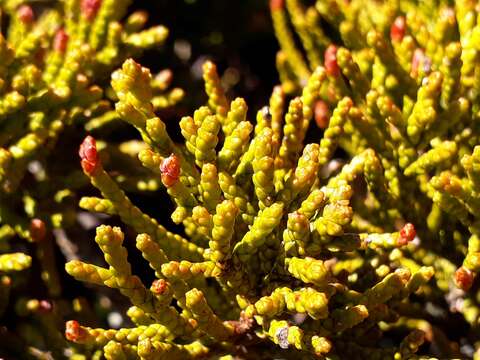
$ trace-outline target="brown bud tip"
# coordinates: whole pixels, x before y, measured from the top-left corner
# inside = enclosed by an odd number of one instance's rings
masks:
[[[273,11],[280,10],[284,8],[284,0],[270,0],[270,7],[271,11]]]
[[[5,287],[8,287],[12,285],[12,279],[8,276],[2,276],[0,279],[0,284]]]
[[[416,231],[413,224],[409,223],[408,223],[404,225],[404,226],[400,231],[400,235],[398,241],[398,246],[402,246],[407,244],[414,239],[416,235]]]
[[[87,336],[86,332],[80,325],[77,320],[71,320],[66,322],[65,337],[70,341],[77,342],[81,342]]]
[[[330,45],[329,45],[325,52],[324,57],[324,64],[327,74],[332,75],[330,76],[338,77],[340,74],[340,69],[338,65],[336,55],[338,50],[336,46],[332,44]]]
[[[34,241],[40,241],[44,239],[46,235],[46,227],[45,222],[40,219],[36,218],[31,220],[30,225],[29,231],[31,236]]]
[[[474,277],[474,276],[473,272],[466,268],[462,266],[455,272],[455,275],[454,280],[457,287],[465,291],[468,291],[471,287],[473,283]]]
[[[170,187],[174,185],[178,181],[180,173],[180,160],[175,154],[171,154],[168,158],[165,158],[162,162],[160,166],[160,170],[162,174],[161,177],[163,183],[166,187]]]
[[[151,291],[157,295],[160,295],[164,293],[168,286],[168,284],[164,279],[160,279],[154,281],[151,286]]]
[[[81,5],[81,11],[84,16],[89,20],[93,20],[95,17],[101,5],[102,0],[82,0]]]
[[[392,25],[391,24],[390,35],[392,41],[397,42],[401,41],[405,35],[406,29],[406,24],[405,17],[403,16],[398,16],[394,21]]]
[[[68,35],[62,27],[55,35],[53,45],[54,50],[60,52],[60,53],[64,53],[66,49],[68,43],[69,37]]]
[[[91,175],[98,167],[100,165],[100,161],[98,156],[95,139],[91,136],[87,136],[82,143],[79,150],[79,154],[81,159],[81,164],[84,171],[87,175]]]
[[[192,318],[188,319],[187,321],[190,325],[191,327],[195,329],[195,327],[196,329],[198,325],[198,321],[194,319],[190,319]]]
[[[34,20],[34,13],[31,7],[27,5],[23,5],[19,7],[17,13],[20,20],[21,21],[25,24],[31,24]]]
[[[320,100],[316,102],[314,110],[314,115],[316,123],[319,128],[324,129],[328,127],[329,122],[330,112],[327,103],[324,101]]]

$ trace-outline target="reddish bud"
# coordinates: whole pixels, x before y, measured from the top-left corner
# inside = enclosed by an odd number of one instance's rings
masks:
[[[64,53],[66,49],[68,43],[69,37],[68,35],[62,27],[55,35],[53,45],[54,50],[55,50],[61,53]]]
[[[270,0],[270,7],[271,11],[273,11],[280,10],[284,8],[284,0]]]
[[[407,244],[414,239],[416,235],[416,231],[413,224],[409,223],[408,223],[404,225],[404,226],[400,231],[400,235],[398,240],[398,244],[399,246],[403,246]]]
[[[34,13],[31,7],[27,5],[23,5],[18,8],[17,14],[20,20],[21,21],[25,24],[31,24],[34,20]]]
[[[30,235],[35,242],[40,241],[44,239],[46,235],[46,227],[45,222],[40,219],[36,218],[31,220],[30,225],[29,232],[30,230]]]
[[[391,26],[390,32],[390,36],[392,41],[397,42],[401,41],[405,35],[406,31],[406,24],[405,17],[403,16],[398,16],[395,20],[393,24]]]
[[[0,284],[3,286],[8,287],[12,285],[12,279],[8,276],[2,276],[0,279]]]
[[[462,266],[455,272],[454,280],[457,287],[465,291],[468,291],[471,287],[473,283],[474,278],[474,274],[468,269]]]
[[[87,136],[82,143],[79,150],[79,155],[81,159],[81,164],[84,171],[88,175],[92,175],[93,172],[99,167],[100,163],[96,147],[96,143],[95,139],[91,136]]]
[[[81,342],[86,338],[87,334],[86,330],[82,328],[78,322],[78,321],[75,320],[71,320],[66,322],[65,337],[70,341],[77,342]]]
[[[89,20],[93,20],[95,17],[101,5],[101,0],[82,0],[81,5],[81,11],[84,16]]]
[[[314,110],[314,115],[316,123],[319,128],[323,129],[327,128],[329,123],[330,113],[327,103],[324,101],[320,100],[316,102]]]
[[[162,174],[161,177],[163,183],[166,187],[170,187],[174,185],[178,181],[180,173],[180,160],[175,154],[171,154],[168,158],[165,158],[162,162],[160,166],[160,170]]]
[[[338,50],[336,46],[332,44],[333,45],[329,45],[325,52],[324,57],[324,64],[327,74],[328,74],[334,77],[338,77],[340,74],[340,69],[338,65],[336,55]]]
[[[159,279],[154,281],[151,286],[151,291],[157,295],[159,295],[163,294],[168,287],[168,283],[163,279]]]

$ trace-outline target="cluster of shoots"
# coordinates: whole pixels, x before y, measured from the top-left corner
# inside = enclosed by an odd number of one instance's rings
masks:
[[[374,330],[380,340],[382,332],[405,327],[402,317],[402,306],[412,293],[419,293],[434,274],[433,267],[416,263],[409,254],[417,248],[415,225],[391,209],[393,222],[381,205],[380,199],[391,201],[380,157],[370,148],[363,149],[343,166],[330,169],[342,124],[348,120],[355,103],[347,96],[339,101],[322,139],[305,144],[322,87],[329,75],[324,67],[318,67],[308,79],[301,96],[288,99],[281,87],[275,87],[268,107],[259,110],[255,122],[248,120],[248,106],[242,98],[227,100],[215,65],[207,61],[203,66],[208,104],[178,122],[185,143],[174,143],[167,132],[165,123],[153,112],[150,71],[129,59],[112,76],[112,86],[117,94],[116,112],[140,132],[144,144],[136,155],[141,164],[159,177],[175,207],[171,217],[174,223],[183,225],[183,233],[172,233],[137,207],[104,168],[93,137],[86,137],[79,150],[83,170],[102,197],[83,197],[79,203],[83,209],[117,216],[138,233],[135,244],[157,278],[150,284],[142,282],[129,263],[121,227],[98,226],[95,240],[103,253],[107,267],[76,260],[66,263],[67,272],[79,280],[116,289],[130,300],[132,307],[126,312],[135,326],[115,329],[90,328],[75,320],[67,321],[66,335],[68,339],[87,348],[101,348],[107,358],[114,358],[113,353],[148,359],[167,358],[241,358],[247,342],[253,341],[248,350],[265,358],[273,355],[340,358],[359,351],[372,351],[382,357],[410,358],[424,341],[425,334],[417,329],[409,329],[399,345],[372,350],[363,346]],[[378,225],[364,218],[369,212],[378,216]],[[379,322],[389,323],[385,329],[380,328]],[[366,205],[359,210],[355,209],[358,202]]]
[[[0,3],[10,22],[7,33],[0,40],[0,314],[14,308],[19,317],[34,319],[18,328],[25,332],[31,357],[43,349],[58,357],[106,359],[377,359],[480,358],[480,301],[477,275],[480,271],[480,6],[474,1],[270,0],[270,13],[280,49],[275,59],[281,84],[275,86],[265,107],[251,110],[243,98],[228,99],[215,64],[207,60],[202,66],[208,104],[166,126],[160,111],[177,103],[184,94],[181,89],[169,89],[173,74],[166,70],[154,76],[133,59],[141,50],[162,44],[168,32],[160,26],[142,30],[148,19],[144,13],[126,15],[128,0],[66,0],[59,8],[38,10],[15,0]],[[98,225],[94,241],[105,262],[60,248],[67,259],[66,272],[98,293],[105,286],[119,293],[130,305],[122,322],[104,327],[86,299],[64,300],[56,267],[53,230],[66,232],[75,226],[79,210],[120,226]],[[25,271],[38,265],[46,297],[10,299]],[[137,139],[118,144],[109,140],[107,128],[124,121]],[[146,193],[160,215],[171,211],[170,221],[162,223],[131,194]],[[82,132],[77,161],[73,151],[59,152],[63,137]],[[136,267],[140,254],[152,270],[148,277]],[[89,188],[97,194],[74,201]],[[461,335],[451,331],[459,325]]]

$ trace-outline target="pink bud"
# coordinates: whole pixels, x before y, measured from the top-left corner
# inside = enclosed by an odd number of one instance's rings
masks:
[[[43,313],[47,313],[51,311],[53,307],[49,300],[42,300],[39,302],[39,306],[38,310]]]
[[[64,53],[66,49],[68,43],[69,37],[68,35],[62,27],[61,29],[56,32],[54,39],[53,46],[55,50],[61,53]]]
[[[101,0],[82,0],[81,5],[81,11],[84,16],[89,20],[93,20],[95,17],[101,5]]]
[[[400,231],[400,235],[398,241],[398,246],[402,246],[407,244],[414,239],[416,235],[416,231],[413,224],[409,223],[408,223],[404,225],[404,226]]]
[[[462,266],[455,272],[455,275],[454,280],[457,287],[465,291],[468,291],[471,287],[473,283],[474,278],[474,274],[468,269]]]
[[[160,280],[155,280],[152,284],[151,288],[152,292],[156,294],[156,295],[160,295],[164,293],[168,286],[167,282],[163,279],[158,279]]]
[[[420,65],[424,66],[423,67],[423,72],[428,73],[431,69],[431,62],[430,58],[426,55],[422,49],[418,48],[414,51],[414,53],[412,59],[411,75],[414,77],[418,76]]]
[[[270,7],[271,11],[273,11],[280,10],[284,8],[284,0],[270,0]]]
[[[314,109],[314,115],[316,123],[319,128],[324,129],[328,127],[329,122],[330,112],[327,103],[324,101],[320,100],[316,102]]]
[[[97,151],[96,147],[96,143],[95,139],[91,136],[87,136],[84,140],[80,146],[79,153],[81,160],[81,164],[84,171],[87,175],[92,175],[95,170],[100,166],[100,162]]]
[[[329,45],[325,52],[324,59],[324,64],[327,74],[328,74],[334,77],[338,77],[340,74],[340,69],[338,65],[336,56],[337,50],[338,50],[336,46],[332,44],[333,45]]]
[[[406,31],[406,24],[405,17],[403,16],[398,16],[395,20],[393,24],[391,25],[390,36],[392,40],[398,42],[402,40],[405,35]]]
[[[66,322],[65,337],[70,341],[76,342],[80,342],[86,338],[87,334],[85,330],[81,328],[80,324],[75,320],[71,320]]]
[[[17,14],[20,20],[25,24],[31,24],[34,20],[34,13],[31,7],[27,5],[21,5],[17,11]]]
[[[30,225],[30,234],[33,240],[36,242],[40,241],[44,239],[46,235],[46,227],[45,222],[40,219],[36,218],[31,220]]]
[[[181,168],[180,167],[180,160],[175,154],[171,154],[169,157],[164,159],[160,166],[160,169],[162,173],[161,178],[163,183],[166,187],[170,187],[174,185],[178,181],[180,173]]]

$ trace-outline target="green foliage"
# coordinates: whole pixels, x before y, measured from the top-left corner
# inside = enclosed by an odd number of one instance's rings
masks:
[[[127,14],[128,1],[70,0],[35,10],[14,0],[0,2],[10,22],[0,43],[0,313],[13,308],[22,320],[14,331],[22,332],[29,358],[118,359],[269,359],[273,358],[370,359],[479,358],[479,312],[477,274],[480,270],[480,205],[479,50],[480,18],[478,5],[469,0],[449,1],[270,0],[273,25],[280,47],[276,61],[281,83],[274,88],[267,106],[257,111],[254,122],[244,98],[229,99],[213,61],[202,64],[207,104],[178,120],[181,142],[158,112],[177,103],[184,91],[169,88],[172,74],[166,70],[155,76],[130,57],[164,42],[168,31],[160,26],[141,31],[147,20],[144,13]],[[95,325],[103,314],[95,299],[67,301],[56,270],[52,230],[73,229],[79,212],[75,197],[85,194],[78,203],[83,210],[107,216],[109,221],[123,226],[99,225],[94,239],[104,258],[103,266],[92,256],[67,256],[66,273],[100,293],[106,287],[123,296],[131,305],[119,327],[105,328]],[[38,266],[50,301],[16,293],[30,268]],[[141,139],[115,144],[104,135],[105,128],[123,123],[136,129]],[[161,213],[174,206],[170,217],[176,228],[152,215],[131,192],[147,192]],[[80,146],[80,167],[65,142],[73,133],[89,134]],[[151,268],[149,276],[137,265],[139,254]],[[321,137],[312,136],[314,123],[324,130]],[[87,180],[100,192],[92,197]],[[461,336],[450,331],[461,323]],[[166,193],[172,204],[161,201]],[[7,349],[21,347],[12,342]]]

